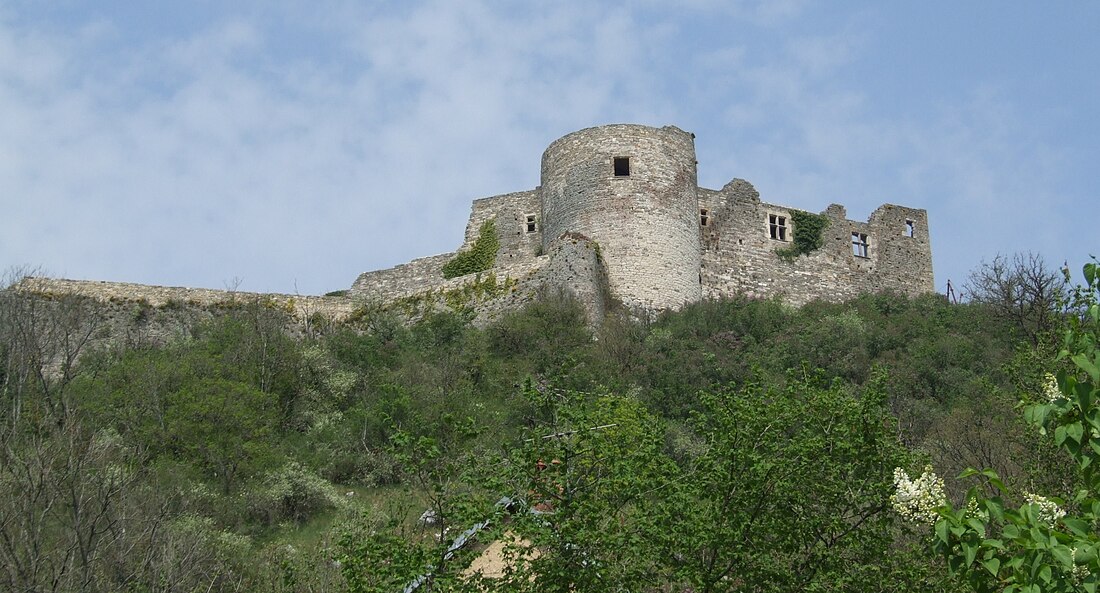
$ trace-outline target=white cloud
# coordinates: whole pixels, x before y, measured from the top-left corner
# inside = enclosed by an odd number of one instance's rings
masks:
[[[616,122],[676,125],[697,133],[701,183],[715,188],[734,176],[749,178],[769,200],[817,210],[836,200],[860,217],[885,200],[930,208],[939,273],[955,277],[991,252],[1058,244],[1059,230],[1034,222],[1049,219],[1048,205],[1065,202],[1065,159],[1010,93],[972,83],[964,96],[936,95],[938,104],[886,103],[861,78],[880,49],[879,22],[859,12],[815,31],[805,2],[694,2],[682,11],[644,0],[633,10],[576,2],[503,7],[490,1],[433,2],[394,5],[293,5],[272,11],[265,5],[195,20],[199,25],[138,39],[118,21],[99,15],[65,29],[0,18],[0,193],[0,251],[5,263],[43,263],[57,273],[80,277],[215,286],[239,275],[248,289],[319,292],[347,286],[358,272],[457,247],[471,198],[535,187],[541,151],[558,136],[587,126]],[[990,223],[975,233],[974,212]]]

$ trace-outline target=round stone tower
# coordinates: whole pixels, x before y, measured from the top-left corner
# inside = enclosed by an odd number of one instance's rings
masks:
[[[671,126],[656,128],[638,125],[608,125],[576,131],[553,142],[543,154],[541,172],[542,236],[544,249],[548,250],[551,243],[570,231],[597,241],[607,270],[611,294],[633,310],[675,309],[701,298],[699,218],[696,163],[693,135]]]

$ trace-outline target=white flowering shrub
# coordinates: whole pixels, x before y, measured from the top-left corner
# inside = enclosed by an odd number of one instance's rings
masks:
[[[1025,493],[1025,499],[1029,505],[1033,505],[1036,517],[1042,522],[1050,526],[1056,525],[1066,514],[1057,502],[1040,495],[1029,493]]]
[[[1045,374],[1045,380],[1043,390],[1043,399],[1048,403],[1054,404],[1066,398],[1065,397],[1059,388],[1056,377],[1050,373]]]
[[[965,506],[956,510],[947,500],[936,506],[934,474],[928,469],[915,481],[899,470],[895,475],[896,494],[891,498],[898,513],[921,524],[933,523],[933,548],[945,559],[950,570],[964,578],[975,592],[1028,593],[1097,592],[1100,570],[1100,538],[1095,527],[1100,524],[1100,336],[1100,266],[1095,261],[1084,267],[1085,284],[1076,288],[1070,295],[1063,346],[1054,363],[1062,367],[1057,373],[1046,374],[1037,403],[1024,409],[1024,418],[1074,459],[1080,471],[1077,489],[1067,500],[1026,492],[1017,495],[991,471],[968,470],[960,476],[984,479],[1000,496],[985,496],[979,488],[970,489]],[[1010,507],[1005,500],[1014,498],[1024,503],[1018,507]]]
[[[261,486],[254,488],[250,494],[250,504],[253,514],[265,520],[270,524],[286,520],[302,522],[321,510],[344,507],[348,502],[330,482],[296,462],[290,462],[278,470],[268,475]]]
[[[894,473],[895,494],[891,495],[890,499],[894,509],[903,517],[914,522],[932,525],[939,519],[938,509],[946,504],[946,498],[943,480],[937,476],[930,465],[925,467],[924,472],[915,480],[911,480],[908,474],[901,468],[895,468]]]

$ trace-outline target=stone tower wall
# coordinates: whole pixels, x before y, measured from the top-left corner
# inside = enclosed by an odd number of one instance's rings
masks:
[[[611,293],[629,308],[648,311],[677,308],[699,299],[702,294],[699,275],[700,253],[696,164],[693,135],[674,127],[654,128],[635,125],[609,125],[577,131],[552,143],[543,155],[541,194],[542,241],[544,249],[564,234],[572,231],[597,242],[602,253]],[[616,175],[614,160],[621,157],[629,158],[629,175]]]

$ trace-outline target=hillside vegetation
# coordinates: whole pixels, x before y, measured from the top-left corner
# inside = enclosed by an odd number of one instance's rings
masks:
[[[188,327],[166,345],[120,339],[101,345],[97,304],[78,298],[34,299],[0,292],[0,527],[0,591],[400,591],[422,575],[421,591],[947,591],[963,588],[931,553],[928,530],[906,523],[891,509],[895,467],[918,473],[928,463],[949,479],[969,467],[988,468],[1033,492],[1067,492],[1076,471],[1013,408],[1019,400],[1041,392],[1065,319],[1055,315],[1029,327],[989,302],[950,304],[941,296],[868,295],[844,304],[812,303],[797,310],[774,300],[736,299],[699,303],[645,324],[613,316],[594,332],[585,325],[582,307],[565,299],[546,299],[480,330],[460,313],[438,313],[410,326],[383,312],[291,339],[279,311],[258,306],[233,309]],[[491,580],[465,568],[492,541],[505,541],[506,572]],[[448,554],[455,536],[488,519],[472,543]],[[970,484],[947,480],[948,497],[959,501]]]

